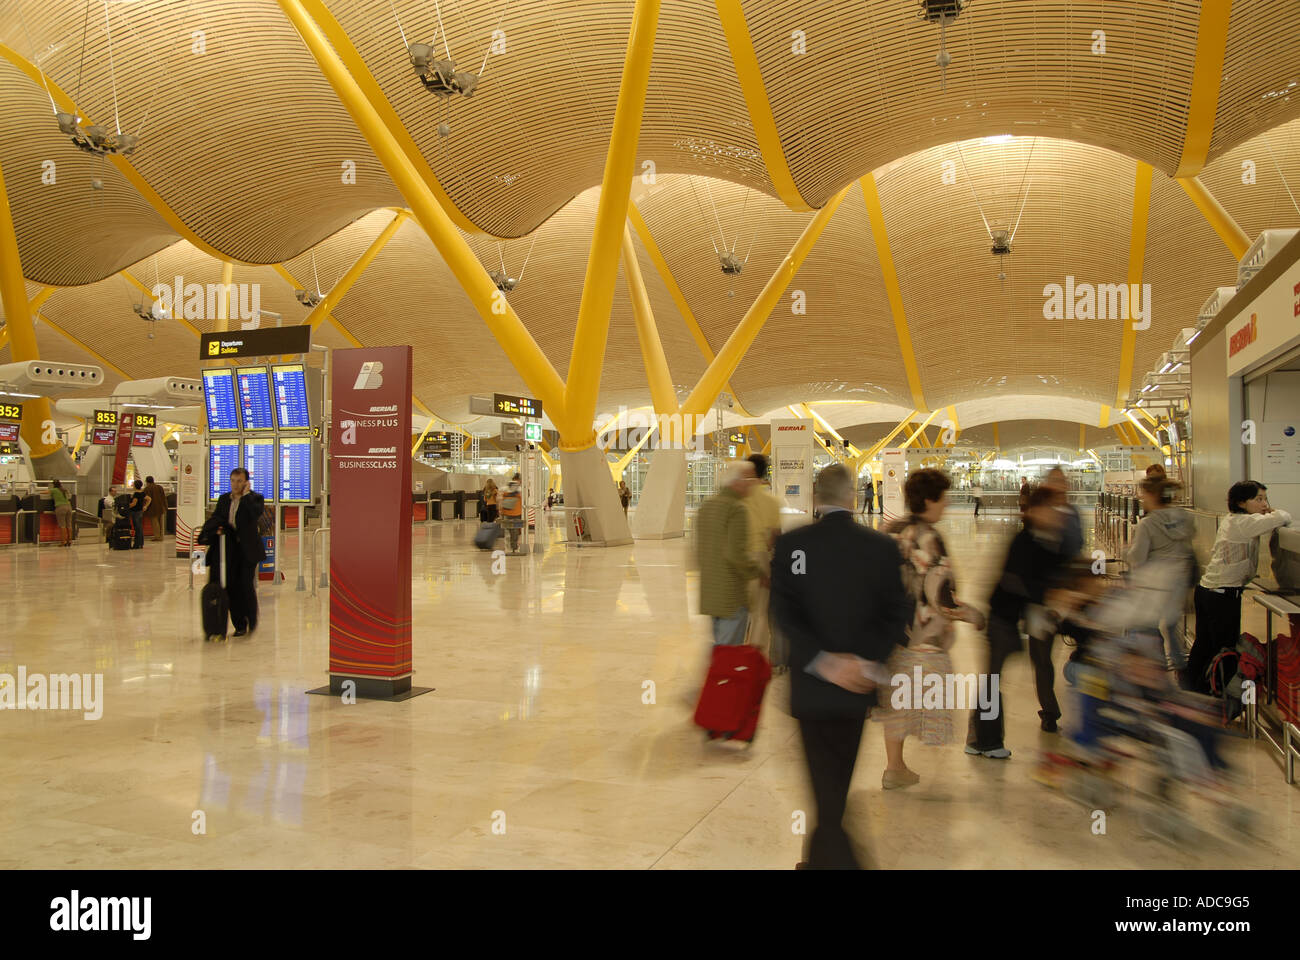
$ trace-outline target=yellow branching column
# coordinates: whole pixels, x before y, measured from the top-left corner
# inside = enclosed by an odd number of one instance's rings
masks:
[[[12,359],[16,362],[40,360],[32,316],[26,293],[15,229],[2,169],[0,169],[0,300],[4,307]],[[25,400],[20,434],[29,448],[33,469],[38,479],[69,479],[76,476],[76,469],[69,453],[55,435],[50,400],[46,397]]]

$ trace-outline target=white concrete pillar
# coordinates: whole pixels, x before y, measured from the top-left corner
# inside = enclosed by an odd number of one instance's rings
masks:
[[[650,454],[651,463],[631,522],[633,536],[637,539],[668,539],[685,536],[685,494],[687,479],[686,450],[662,449]]]

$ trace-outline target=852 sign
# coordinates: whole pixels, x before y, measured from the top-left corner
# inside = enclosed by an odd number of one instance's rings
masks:
[[[23,409],[22,404],[0,403],[0,420],[22,421]]]

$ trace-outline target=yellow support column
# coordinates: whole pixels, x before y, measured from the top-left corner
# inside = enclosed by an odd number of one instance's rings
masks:
[[[399,211],[392,220],[380,233],[361,256],[328,292],[323,292],[323,299],[311,312],[305,322],[315,330],[320,324],[339,304],[346,294],[395,234],[408,217],[406,211]]]
[[[1153,169],[1149,164],[1137,162],[1131,229],[1128,280],[1130,292],[1135,288],[1141,289],[1148,222],[1152,189]],[[1116,406],[1123,407],[1131,387],[1136,338],[1132,317],[1132,303],[1130,299],[1129,315],[1123,318],[1120,364],[1117,382]]]
[[[279,0],[280,6],[301,37],[329,82],[427,234],[531,392],[550,410],[552,419],[564,417],[564,382],[497,287],[428,186],[376,112],[305,7],[306,0]]]
[[[626,230],[625,224],[661,0],[637,0],[626,50],[619,95],[608,149],[565,387],[561,449],[585,449],[596,442],[591,425],[595,415],[613,298],[621,239]]]
[[[10,335],[11,358],[15,363],[40,359],[32,315],[28,308],[28,301],[14,225],[2,169],[0,169],[0,301],[3,305],[6,318],[6,329]],[[52,422],[51,404],[46,396],[24,401],[20,434],[30,449],[31,460],[35,461],[56,453],[64,447],[57,439],[52,444],[44,441],[45,425]],[[54,464],[63,476],[76,473],[69,456],[67,464]]]
[[[694,416],[703,415],[712,405],[758,334],[848,191],[847,185],[833,196],[811,220],[792,249],[771,277],[755,301],[704,373],[682,407],[684,414]]]
[[[1228,248],[1234,259],[1239,260],[1244,256],[1251,244],[1250,238],[1197,177],[1177,178],[1176,181],[1184,190]]]
[[[680,414],[680,410],[667,361],[637,258],[630,230],[625,225],[622,247],[624,270],[654,411],[659,419]],[[670,445],[682,440],[671,426],[663,441]]]
[[[220,281],[221,287],[218,303],[218,315],[216,319],[216,331],[221,332],[229,332],[229,303],[233,274],[233,263],[227,261],[222,264]]]

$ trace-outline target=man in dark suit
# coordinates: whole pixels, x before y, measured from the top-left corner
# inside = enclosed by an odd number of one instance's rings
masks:
[[[904,643],[910,607],[901,579],[901,555],[892,538],[857,524],[853,516],[855,485],[850,471],[835,464],[818,475],[813,492],[822,520],[777,538],[771,576],[771,617],[789,637],[792,714],[799,722],[817,809],[817,821],[806,852],[808,868],[859,868],[842,821],[865,721],[876,701],[876,686],[891,686],[885,664],[895,647]]]
[[[258,566],[265,560],[265,552],[259,526],[264,510],[264,497],[251,489],[248,471],[238,466],[230,473],[230,492],[221,495],[214,511],[204,524],[197,538],[198,544],[211,545],[224,533],[226,546],[224,557],[230,618],[235,637],[247,636],[256,629],[258,610],[255,587]],[[219,583],[219,574],[216,564],[209,558],[210,582]]]

